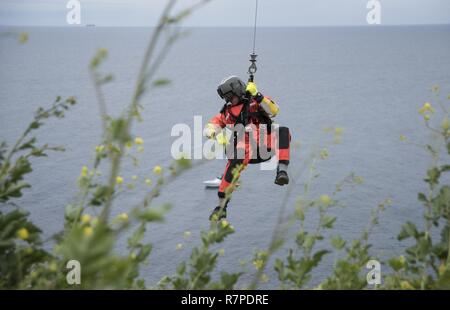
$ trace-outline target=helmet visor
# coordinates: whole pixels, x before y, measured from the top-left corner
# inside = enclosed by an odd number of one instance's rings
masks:
[[[230,102],[234,94],[232,90],[230,90],[224,93],[220,87],[217,90],[218,93],[220,97],[226,101],[226,102]]]

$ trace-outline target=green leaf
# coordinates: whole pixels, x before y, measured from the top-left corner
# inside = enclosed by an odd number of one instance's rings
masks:
[[[445,165],[441,166],[440,171],[441,169],[441,173],[444,172],[450,171],[450,165]]]
[[[43,124],[37,121],[33,121],[30,125],[29,128],[32,130],[37,129]]]
[[[406,261],[404,257],[402,256],[398,257],[396,257],[389,259],[388,263],[390,266],[394,271],[398,271],[402,269],[406,266]]]
[[[32,188],[30,187],[32,186],[25,182],[19,181],[21,182],[13,183],[8,185],[5,190],[3,190],[0,194],[0,202],[2,201],[6,201],[13,197],[16,198],[23,196],[21,191],[26,188]]]
[[[437,214],[442,215],[447,218],[450,214],[450,186],[446,185],[442,186],[440,190],[438,195],[433,199],[433,202],[434,210],[437,211]]]
[[[341,238],[342,237],[338,235],[331,237],[331,244],[335,249],[340,250],[345,247],[346,241]]]
[[[114,77],[112,74],[109,74],[105,76],[98,80],[98,84],[106,84],[112,81],[113,81]]]
[[[321,223],[323,227],[328,228],[332,228],[334,223],[335,222],[337,218],[332,216],[325,215],[322,219],[322,223]]]
[[[143,211],[138,211],[136,215],[139,219],[144,221],[151,222],[160,222],[164,220],[164,216],[170,209],[171,208],[169,204],[162,205],[164,206],[158,208],[150,207],[145,208]]]
[[[145,233],[146,229],[145,225],[143,224],[141,224],[128,239],[128,245],[130,248],[134,248],[138,246],[140,243]]]
[[[74,223],[72,222],[74,222],[78,220],[82,212],[83,208],[79,206],[69,205],[67,205],[65,209],[65,217],[66,221]]]
[[[166,17],[165,22],[168,24],[176,24],[180,22],[182,20],[187,17],[191,14],[191,10],[189,9],[185,9],[173,17]]]
[[[153,82],[153,84],[156,88],[157,87],[165,86],[171,83],[172,82],[168,79],[158,79]]]
[[[427,171],[427,176],[429,177],[425,179],[426,182],[430,184],[430,186],[433,186],[438,184],[440,175],[440,171],[437,167],[433,167]]]
[[[399,239],[397,240],[402,240],[411,237],[416,238],[419,234],[415,225],[416,224],[410,223],[412,222],[407,222],[407,223],[403,225],[400,233],[397,238]]]
[[[307,235],[305,239],[304,246],[304,248],[309,249],[311,249],[314,245],[316,241],[316,237],[312,235]]]
[[[113,140],[119,141],[125,143],[129,141],[131,141],[131,137],[129,133],[127,125],[127,121],[123,118],[119,118],[111,121],[111,131]]]
[[[331,252],[327,250],[321,250],[317,252],[313,255],[312,263],[313,261],[313,266],[317,266],[318,264],[321,260],[323,256]]]
[[[242,274],[243,273],[232,273],[222,272],[221,275],[221,284],[220,286],[222,290],[229,290],[233,289],[239,278]]]
[[[10,173],[11,182],[15,182],[21,180],[22,180],[24,175],[30,173],[32,170],[31,165],[29,161],[26,157],[22,156],[16,160],[16,161],[14,165],[11,169],[9,173]]]
[[[307,232],[301,231],[297,233],[296,238],[296,242],[299,247],[302,247],[305,241],[307,234]]]
[[[33,148],[36,141],[36,137],[31,138],[29,141],[28,141],[22,144],[18,149],[18,150],[22,150],[26,149]]]
[[[298,220],[299,219],[300,221],[304,221],[305,217],[304,211],[303,207],[299,204],[300,205],[296,206],[295,210],[295,214]]]
[[[418,200],[426,203],[427,201],[428,203],[428,200],[425,194],[421,193],[419,193],[418,196]]]
[[[95,206],[99,206],[103,204],[106,198],[106,194],[108,193],[109,187],[107,186],[101,186],[97,187],[90,202],[90,204]]]

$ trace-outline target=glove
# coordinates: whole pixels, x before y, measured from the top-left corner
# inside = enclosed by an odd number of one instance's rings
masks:
[[[253,82],[248,82],[246,89],[246,93],[247,92],[252,96],[253,96],[258,103],[260,103],[264,98],[264,96],[259,92],[258,92],[256,84]]]
[[[217,136],[216,138],[219,144],[224,145],[228,145],[229,143],[228,137],[223,133],[225,132],[220,132]]]
[[[209,123],[208,123],[204,129],[203,134],[206,137],[210,139],[213,139],[216,135],[216,125]]]
[[[256,96],[258,92],[256,84],[253,82],[248,82],[246,89],[246,93],[247,92],[251,94],[249,95]]]

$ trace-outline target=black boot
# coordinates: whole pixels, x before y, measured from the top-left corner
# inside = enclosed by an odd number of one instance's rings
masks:
[[[276,178],[274,183],[278,185],[282,186],[289,183],[289,179],[288,175],[286,171],[277,169],[277,173]]]
[[[226,218],[227,214],[226,207],[224,207],[221,211],[221,206],[217,206],[213,211],[210,216],[209,219],[211,221],[219,221]]]

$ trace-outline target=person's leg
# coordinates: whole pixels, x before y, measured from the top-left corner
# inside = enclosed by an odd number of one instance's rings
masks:
[[[288,167],[290,159],[290,146],[291,136],[288,127],[279,127],[278,132],[278,137],[274,137],[278,139],[278,143],[275,144],[276,148],[276,152],[278,160],[277,174],[276,176],[275,183],[279,185],[284,185],[289,183],[288,171]]]
[[[239,178],[241,171],[245,168],[246,164],[244,164],[244,159],[231,159],[233,160],[228,160],[219,188],[218,194],[220,202],[223,202],[225,198],[230,196],[234,189],[234,185],[232,184],[234,176],[237,178]]]
[[[236,155],[240,153],[236,151],[235,159],[229,159],[225,168],[225,169],[218,192],[219,201],[219,205],[215,208],[210,216],[210,220],[214,220],[214,215],[217,215],[217,220],[221,219],[226,217],[226,209],[231,195],[234,190],[235,186],[233,183],[233,180],[236,176],[236,182],[239,178],[241,173],[246,167],[249,163],[251,156],[252,151],[248,144],[245,147],[244,157],[245,158],[241,159]],[[243,144],[240,148],[244,148]],[[220,211],[221,209],[223,209],[221,214]],[[238,148],[240,147],[238,144]]]

